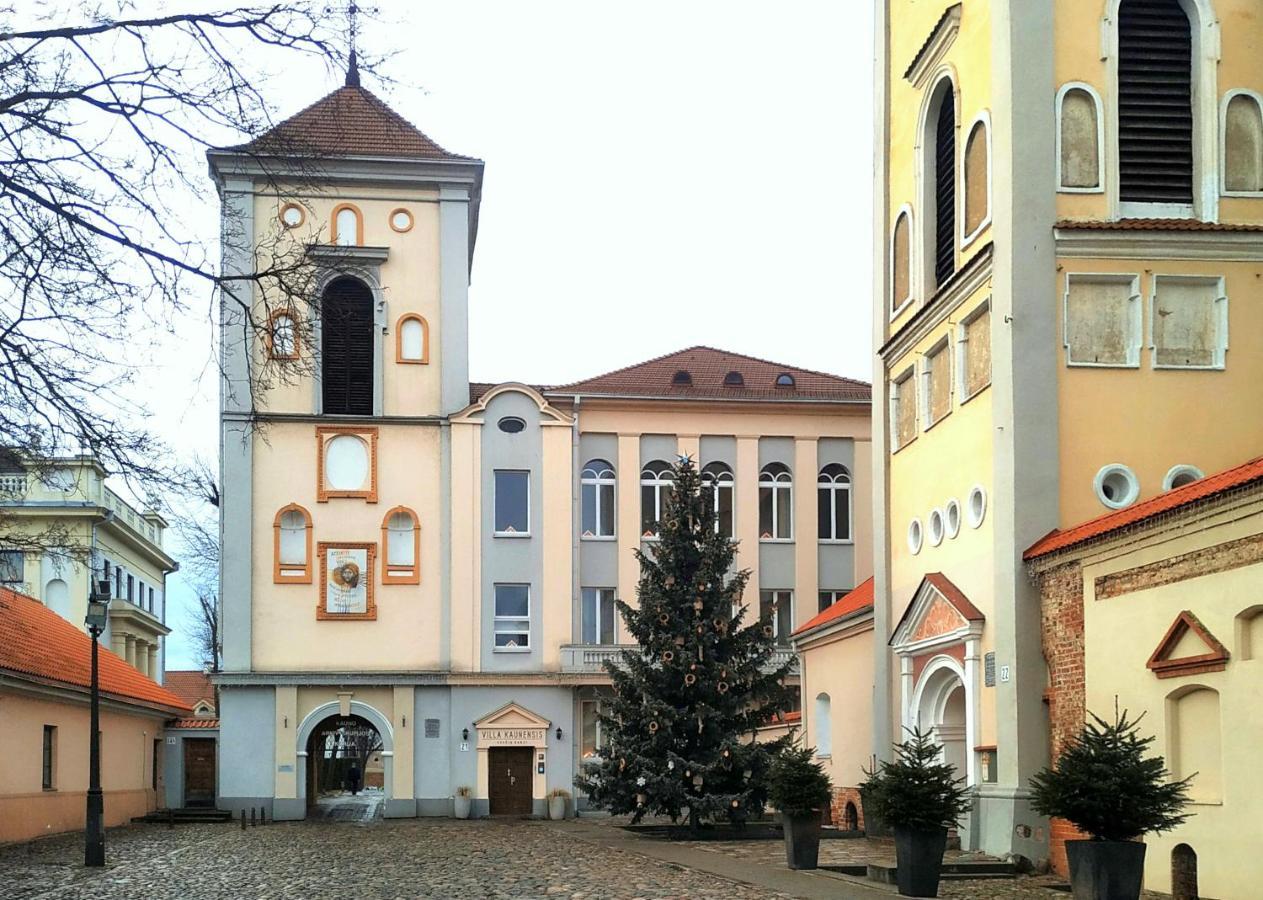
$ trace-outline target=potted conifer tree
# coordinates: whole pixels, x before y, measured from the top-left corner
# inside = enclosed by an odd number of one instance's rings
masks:
[[[896,759],[891,762],[882,761],[875,772],[866,772],[868,779],[861,789],[866,800],[866,814],[872,813],[895,832],[898,893],[906,896],[937,897],[938,888],[948,828],[955,827],[968,808],[967,790],[955,773],[955,767],[941,760],[941,748],[920,730],[913,730],[909,739],[895,746]]]
[[[1184,811],[1190,779],[1171,781],[1162,756],[1146,756],[1146,749],[1155,737],[1141,737],[1137,726],[1142,716],[1130,722],[1125,711],[1111,724],[1092,713],[1081,734],[1069,742],[1053,768],[1046,768],[1031,779],[1032,805],[1039,814],[1067,820],[1091,839],[1066,842],[1073,896],[1078,900],[1137,900],[1142,888],[1145,851],[1142,835],[1169,831],[1190,818]]]
[[[822,809],[831,799],[831,784],[819,762],[815,759],[814,748],[804,747],[787,747],[772,763],[769,774],[769,798],[781,814],[785,840],[788,867],[792,869],[817,869],[821,827]]]

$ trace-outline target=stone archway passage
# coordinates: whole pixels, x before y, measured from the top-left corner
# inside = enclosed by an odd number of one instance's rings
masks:
[[[369,776],[372,765],[381,766],[383,739],[379,730],[366,718],[353,714],[329,716],[313,728],[307,742],[306,793],[308,811],[339,800],[364,794],[367,798],[380,800],[384,778]]]

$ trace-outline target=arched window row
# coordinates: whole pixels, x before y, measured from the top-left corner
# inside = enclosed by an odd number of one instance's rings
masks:
[[[721,462],[712,462],[703,467],[701,475],[704,490],[709,493],[711,507],[715,515],[715,529],[718,534],[731,539],[734,535],[735,479],[732,469],[726,464]]]
[[[852,539],[851,524],[852,520],[851,479],[849,471],[842,465],[834,463],[827,465],[821,469],[818,479],[818,538],[823,541],[848,541]]]
[[[616,479],[614,466],[604,459],[593,459],[586,463],[581,472],[581,537],[588,539],[603,539],[614,538],[615,532],[616,494]]]
[[[301,505],[291,504],[279,509],[274,518],[274,584],[311,584],[313,559],[312,519],[310,513]],[[382,573],[382,584],[418,584],[420,580],[420,523],[415,511],[403,506],[397,506],[386,513],[381,524],[381,545],[386,553]]]

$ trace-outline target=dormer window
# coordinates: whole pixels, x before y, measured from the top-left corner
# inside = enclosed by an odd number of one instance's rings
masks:
[[[672,376],[672,384],[678,386],[687,386],[692,384],[692,377],[690,372],[686,370],[679,370]]]
[[[735,370],[727,373],[723,382],[725,386],[738,387],[744,386],[744,379],[741,373]]]
[[[775,383],[777,387],[795,387],[795,380],[792,374],[786,373],[782,373],[777,376]]]

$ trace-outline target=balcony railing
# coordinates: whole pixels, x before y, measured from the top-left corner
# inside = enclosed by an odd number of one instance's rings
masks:
[[[635,645],[603,645],[569,644],[561,646],[561,664],[563,672],[582,674],[600,674],[605,672],[604,665],[606,660],[617,662],[623,650],[635,649]],[[798,674],[796,655],[788,648],[776,648],[769,662],[768,671],[774,670],[784,665],[787,661],[793,663],[790,674]]]
[[[25,474],[0,474],[0,499],[19,499],[25,496],[27,482]]]
[[[107,508],[115,512],[116,516],[132,528],[135,532],[156,544],[159,543],[159,535],[157,527],[133,507],[121,498],[108,487],[102,489],[103,503]]]

